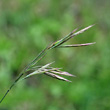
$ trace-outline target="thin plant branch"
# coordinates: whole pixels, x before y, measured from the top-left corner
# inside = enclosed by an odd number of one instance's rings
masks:
[[[61,48],[74,47],[80,47],[87,46],[97,43],[95,42],[91,43],[87,43],[83,44],[76,44],[66,45],[60,46],[57,48]]]

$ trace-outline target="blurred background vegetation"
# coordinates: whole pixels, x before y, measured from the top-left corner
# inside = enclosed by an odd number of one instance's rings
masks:
[[[78,27],[84,28],[89,25],[96,23],[96,25],[84,33],[79,35],[73,39],[68,42],[68,44],[84,43],[93,42],[97,42],[96,44],[88,47],[84,47],[65,49],[55,49],[49,52],[46,57],[39,62],[38,65],[44,65],[49,62],[56,61],[53,66],[56,67],[63,67],[63,70],[68,71],[68,72],[77,76],[76,78],[67,78],[73,81],[71,83],[60,81],[44,75],[39,75],[31,77],[19,83],[13,88],[5,99],[0,105],[0,110],[109,110],[110,108],[110,50],[110,11],[110,0],[46,0],[0,0],[0,99],[9,87],[13,82],[23,68],[36,57],[37,54],[42,50],[49,44],[65,36],[74,29]]]

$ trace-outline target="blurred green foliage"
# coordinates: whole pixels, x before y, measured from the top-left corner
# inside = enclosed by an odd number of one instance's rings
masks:
[[[43,75],[34,76],[23,81],[18,83],[10,92],[3,102],[0,105],[0,110],[109,110],[110,108],[110,64],[110,28],[110,16],[109,12],[110,8],[109,6],[110,2],[109,0],[82,0],[20,0],[0,0],[0,98],[1,98],[20,72],[31,60],[35,58],[37,54],[49,44],[65,36],[74,29],[81,26],[83,28],[89,25],[96,23],[96,25],[92,28],[82,34],[79,35],[70,41],[69,40],[69,44],[92,42],[97,42],[94,46],[84,47],[65,49],[56,49],[51,51],[43,60],[38,63],[38,65],[44,65],[49,62],[56,61],[53,67],[63,67],[63,69],[77,76],[76,78],[70,78],[72,81],[72,83],[63,82]]]

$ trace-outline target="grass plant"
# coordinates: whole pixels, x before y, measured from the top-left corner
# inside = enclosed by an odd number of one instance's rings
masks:
[[[54,63],[54,62],[46,64],[47,65],[41,66],[37,66],[37,63],[46,55],[49,50],[56,48],[64,48],[77,47],[88,46],[93,44],[96,42],[91,43],[77,44],[65,45],[61,45],[63,44],[69,40],[70,39],[78,35],[79,34],[80,34],[87,30],[93,26],[95,25],[91,25],[87,27],[78,31],[77,31],[78,29],[73,30],[73,31],[63,38],[59,40],[56,41],[50,45],[40,52],[34,60],[26,66],[16,79],[14,82],[6,92],[2,99],[1,99],[0,103],[1,103],[9,92],[17,82],[25,79],[34,75],[41,74],[45,74],[54,78],[65,81],[70,82],[71,82],[71,81],[67,79],[62,77],[63,76],[58,76],[60,75],[64,75],[72,77],[75,77],[75,75],[73,75],[67,72],[63,71],[61,71],[61,68],[57,68],[51,67],[51,64]],[[31,72],[27,75],[25,75],[26,72],[30,72],[28,71],[33,71]]]

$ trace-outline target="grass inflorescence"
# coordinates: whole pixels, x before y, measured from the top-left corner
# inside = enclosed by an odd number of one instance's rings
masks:
[[[49,50],[56,48],[64,48],[75,47],[88,46],[93,44],[96,42],[91,43],[79,44],[63,45],[61,44],[63,44],[69,40],[70,39],[76,36],[77,35],[82,33],[87,30],[93,26],[95,25],[91,25],[81,30],[77,31],[78,29],[73,30],[73,31],[63,38],[59,40],[58,40],[50,45],[40,52],[34,60],[26,66],[20,74],[16,79],[14,82],[7,91],[3,97],[0,102],[1,103],[12,88],[18,81],[22,80],[37,74],[45,74],[54,78],[65,81],[70,82],[71,82],[71,81],[67,79],[62,77],[63,76],[58,76],[60,75],[64,75],[72,77],[75,77],[75,75],[73,75],[67,72],[63,71],[61,71],[61,68],[56,68],[49,66],[53,63],[49,63],[43,66],[37,66],[38,61],[39,61],[46,55]],[[28,71],[34,71],[32,72],[31,72],[27,75],[23,77],[23,75]]]

